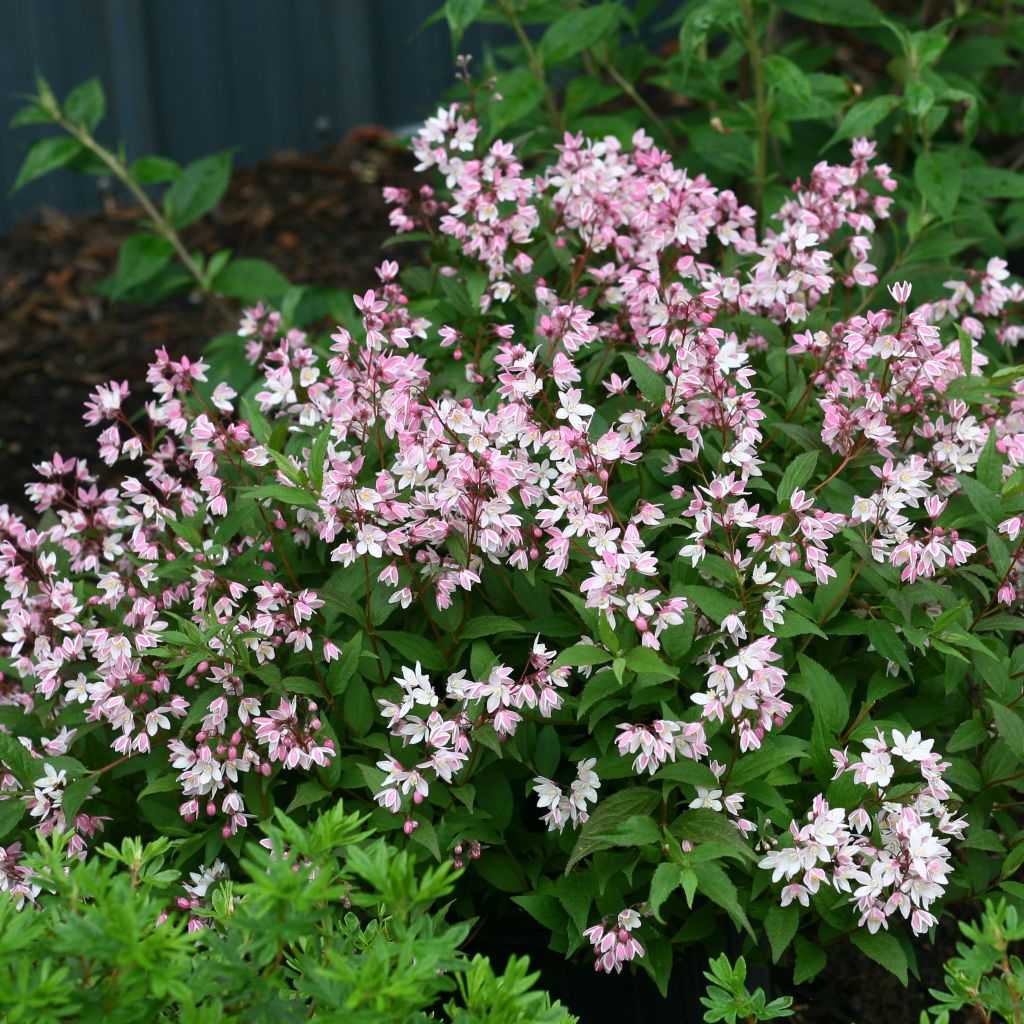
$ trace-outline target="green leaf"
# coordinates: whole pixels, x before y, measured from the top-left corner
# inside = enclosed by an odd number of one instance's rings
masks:
[[[789,13],[806,20],[826,24],[854,27],[878,26],[884,23],[885,17],[880,9],[870,0],[780,0],[780,7]]]
[[[689,865],[697,878],[697,890],[715,903],[725,909],[736,925],[744,930],[756,941],[756,937],[739,900],[739,896],[736,888],[725,871],[715,862],[700,862]]]
[[[349,681],[343,697],[342,707],[346,722],[357,736],[365,736],[371,729],[376,719],[377,708],[375,704],[365,681],[360,676],[353,676]]]
[[[334,696],[342,694],[347,687],[349,682],[359,671],[359,661],[362,651],[362,643],[363,635],[361,631],[357,631],[350,639],[341,644],[341,655],[330,667],[328,671],[327,682],[329,692]]]
[[[382,640],[399,653],[410,665],[414,662],[419,662],[424,669],[438,671],[443,670],[445,666],[437,643],[422,636],[397,631],[379,630],[375,634],[378,640]]]
[[[782,55],[774,54],[765,59],[763,63],[767,81],[769,85],[805,103],[809,103],[812,98],[812,91],[811,82],[803,71],[792,61]]]
[[[777,497],[780,503],[787,505],[792,495],[810,480],[814,472],[818,458],[818,452],[804,452],[797,456],[787,467],[783,474],[777,490]]]
[[[996,199],[1015,199],[1024,198],[1024,174],[997,167],[985,166],[979,166],[970,168],[970,181],[971,191],[985,198]]]
[[[10,129],[41,124],[53,124],[53,116],[38,104],[30,103],[16,112],[9,123]]]
[[[662,861],[657,867],[651,882],[649,905],[652,912],[658,921],[662,921],[659,911],[661,907],[671,894],[682,885],[682,875],[683,869],[677,864]]]
[[[452,38],[453,47],[457,49],[465,31],[478,17],[484,6],[484,0],[445,0],[444,9],[444,14],[449,26]]]
[[[631,787],[620,791],[598,802],[588,821],[583,825],[565,869],[566,875],[577,862],[591,853],[608,848],[610,844],[606,837],[627,821],[650,813],[659,802],[658,793],[644,787]]]
[[[170,240],[150,234],[140,233],[130,237],[123,243],[119,252],[116,274],[112,282],[116,297],[122,295],[139,285],[151,279],[169,263],[174,254],[174,248]]]
[[[499,615],[481,615],[470,620],[460,634],[460,639],[472,639],[483,637],[494,636],[501,633],[522,633],[530,631],[529,627],[514,619]]]
[[[143,156],[134,161],[130,166],[129,173],[134,180],[141,184],[156,184],[174,181],[181,176],[182,170],[177,162],[168,158],[156,156]]]
[[[808,699],[814,717],[820,719],[828,732],[834,735],[840,734],[845,726],[849,717],[849,695],[831,673],[822,666],[801,653],[798,658],[800,673],[798,677],[789,681],[788,686]]]
[[[9,194],[12,195],[32,181],[67,164],[82,151],[82,147],[78,141],[68,136],[61,135],[44,139],[34,144],[30,149]]]
[[[838,127],[824,148],[828,148],[836,142],[867,135],[901,103],[898,96],[881,96],[858,103],[849,109]]]
[[[8,796],[0,799],[0,841],[4,840],[16,828],[27,809],[25,804],[20,798]]]
[[[794,984],[799,984],[812,979],[825,967],[827,960],[827,955],[821,947],[797,935],[794,943],[795,951],[795,964],[793,978]]]
[[[953,753],[972,748],[987,740],[989,735],[981,719],[973,718],[960,723],[946,744],[946,751]]]
[[[15,737],[6,733],[0,733],[0,758],[17,778],[25,788],[31,788],[35,780],[43,775],[43,761],[33,757]]]
[[[626,667],[639,674],[644,673],[654,675],[667,679],[678,677],[678,671],[664,662],[654,651],[649,648],[641,646],[633,649],[628,652],[625,659]]]
[[[288,505],[315,508],[319,507],[315,496],[304,490],[279,484],[266,484],[245,489],[244,493],[253,498],[269,498]]]
[[[311,446],[308,464],[308,474],[311,485],[318,492],[322,490],[324,474],[324,468],[327,448],[332,436],[332,426],[329,422],[323,428]]]
[[[629,367],[630,373],[642,395],[650,402],[660,408],[665,402],[666,392],[666,385],[664,379],[639,357],[629,352],[624,353],[624,358]]]
[[[739,599],[724,589],[720,590],[705,586],[695,585],[690,585],[679,588],[681,594],[686,597],[698,610],[709,618],[720,624],[727,615],[739,610],[741,604]]]
[[[106,108],[106,99],[100,79],[94,77],[80,84],[69,93],[63,105],[63,113],[69,122],[84,127],[91,132],[102,118]]]
[[[1024,759],[1024,722],[1017,711],[1006,707],[994,701],[989,700],[996,728],[1000,736],[1007,744],[1018,760]]]
[[[973,351],[974,347],[973,342],[969,335],[961,328],[959,324],[953,324],[958,337],[960,360],[966,374],[969,376],[973,373]]]
[[[669,829],[672,835],[678,839],[691,841],[697,848],[706,843],[715,843],[726,847],[741,860],[754,860],[756,856],[737,830],[724,815],[707,808],[694,808],[686,811],[673,821]]]
[[[522,66],[498,77],[495,89],[502,97],[501,102],[493,104],[488,108],[487,115],[489,134],[492,138],[523,118],[535,112],[544,101],[544,89],[536,77],[529,69]]]
[[[269,262],[259,259],[237,259],[231,261],[216,275],[211,283],[211,288],[215,293],[235,298],[245,303],[254,303],[258,301],[273,301],[281,297],[292,286],[287,278]]]
[[[69,783],[65,788],[62,800],[62,809],[67,821],[73,821],[82,805],[95,786],[95,781],[92,776],[86,775]]]
[[[423,847],[432,855],[437,862],[441,862],[442,858],[435,829],[432,823],[425,819],[418,819],[418,828],[411,834],[412,841]]]
[[[919,155],[915,163],[914,172],[915,182],[929,206],[945,219],[949,219],[955,210],[960,194],[962,183],[962,170],[960,161],[949,151],[929,151]]]
[[[549,65],[563,61],[592,46],[617,26],[620,16],[619,4],[607,3],[572,10],[555,19],[547,29],[539,44],[539,52],[545,64]]]
[[[565,666],[571,666],[575,667],[601,665],[611,661],[612,655],[605,649],[593,644],[577,644],[561,652],[555,660],[552,667],[557,668]]]
[[[893,935],[882,931],[872,934],[859,928],[851,937],[853,944],[870,958],[900,979],[905,987],[908,982],[907,971],[908,967],[907,958],[901,945]]]
[[[164,197],[164,212],[173,227],[180,228],[192,223],[213,209],[221,199],[229,184],[233,151],[226,150],[200,159],[186,166],[179,177],[168,189]]]
[[[961,475],[956,478],[963,488],[968,500],[984,521],[989,526],[995,527],[1002,520],[1002,505],[999,497],[973,476]]]
[[[764,925],[771,947],[773,961],[777,963],[785,950],[794,938],[799,922],[800,912],[795,902],[786,907],[775,905],[771,908],[765,918]]]

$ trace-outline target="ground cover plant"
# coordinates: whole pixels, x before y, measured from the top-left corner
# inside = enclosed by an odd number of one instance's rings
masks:
[[[1012,223],[1000,220],[981,242],[965,230],[976,209],[968,187],[951,201],[945,170],[973,158],[958,145],[911,133],[921,152],[910,174],[896,174],[873,141],[851,132],[847,155],[808,160],[789,189],[740,198],[631,125],[615,134],[499,137],[511,97],[463,63],[464,99],[441,108],[411,141],[425,184],[387,191],[395,231],[432,245],[428,267],[385,261],[344,322],[325,337],[297,323],[299,297],[247,310],[237,336],[197,361],[156,354],[144,417],[125,416],[126,383],[98,387],[86,413],[104,463],[125,467],[119,488],[97,488],[85,463],[54,456],[30,491],[39,522],[0,517],[6,649],[0,723],[5,846],[2,883],[17,903],[46,905],[52,879],[26,851],[57,833],[70,859],[144,828],[171,840],[167,855],[179,869],[221,858],[230,877],[243,864],[249,833],[281,809],[301,823],[342,798],[393,844],[460,867],[455,910],[497,926],[509,896],[550,931],[552,946],[614,974],[633,961],[666,989],[675,959],[698,945],[716,952],[740,935],[748,958],[791,958],[797,981],[815,976],[848,940],[905,981],[944,907],[995,893],[1019,907],[1024,839],[1018,816],[1024,756],[1020,599],[1024,598],[1024,379],[1016,360],[1024,292],[997,251],[1012,244]],[[709,1020],[788,1010],[745,988],[746,961],[712,965]],[[188,897],[185,919],[203,923],[214,895]]]

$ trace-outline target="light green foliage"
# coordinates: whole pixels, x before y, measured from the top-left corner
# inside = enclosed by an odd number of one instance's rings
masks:
[[[153,1021],[238,1022],[344,1021],[359,1024],[445,1020],[458,1024],[569,1024],[576,1020],[536,988],[526,960],[511,960],[504,974],[496,974],[484,958],[470,959],[458,950],[469,933],[470,923],[447,924],[437,905],[451,893],[455,874],[449,864],[423,869],[411,854],[381,840],[371,841],[363,819],[337,806],[303,829],[280,813],[266,831],[271,850],[252,842],[242,860],[244,876],[209,892],[211,910],[201,911],[206,926],[190,934],[175,901],[182,894],[180,872],[165,867],[175,844],[164,838],[148,844],[127,838],[118,849],[107,843],[86,861],[73,861],[69,870],[59,837],[25,861],[40,876],[40,909],[17,909],[11,899],[0,900],[0,1017],[11,1024],[73,1021],[146,1024]]]
[[[947,1024],[960,1018],[953,1015],[969,1007],[976,1011],[979,1019],[989,1024],[1020,1024],[1024,1018],[1024,965],[1012,946],[1024,942],[1024,924],[1016,908],[1007,904],[1005,898],[998,901],[986,901],[983,915],[979,922],[960,922],[960,929],[966,941],[957,945],[957,955],[945,963],[946,990],[931,990],[931,994],[938,1002],[932,1009],[933,1015],[922,1014],[922,1024]]]
[[[709,980],[708,992],[700,1001],[707,1009],[703,1019],[708,1022],[724,1021],[728,1024],[734,1024],[738,1021],[749,1024],[792,1016],[790,997],[780,997],[769,1002],[763,990],[759,987],[751,993],[746,986],[747,964],[741,955],[733,965],[724,953],[710,962],[710,970],[703,975]]]

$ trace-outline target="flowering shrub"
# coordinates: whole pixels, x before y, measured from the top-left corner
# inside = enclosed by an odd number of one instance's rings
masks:
[[[768,937],[774,958],[794,946],[797,978],[813,976],[842,936],[905,978],[915,959],[909,935],[929,933],[945,899],[989,892],[1020,867],[1024,842],[1007,807],[1024,777],[1019,604],[1024,596],[1024,383],[1012,362],[1024,293],[997,257],[922,297],[911,281],[881,284],[898,183],[869,140],[855,139],[849,163],[817,163],[769,219],[685,169],[641,131],[628,142],[571,135],[529,165],[511,142],[483,145],[472,109],[453,105],[429,120],[412,145],[428,181],[417,193],[389,190],[397,232],[421,231],[435,241],[429,268],[382,263],[377,285],[354,299],[356,316],[321,340],[263,306],[248,311],[239,330],[252,371],[220,378],[207,363],[156,355],[143,417],[126,414],[127,384],[98,387],[86,413],[104,463],[124,465],[120,486],[101,489],[85,464],[53,456],[30,491],[40,522],[0,514],[4,625],[2,829],[66,835],[66,854],[83,859],[100,835],[131,833],[140,821],[174,840],[181,864],[202,860],[189,900],[237,866],[248,828],[280,807],[300,818],[341,795],[370,809],[371,827],[467,867],[458,892],[467,915],[505,893],[549,929],[556,949],[591,951],[600,972],[635,960],[666,986],[674,948],[698,941],[715,948],[731,929]],[[17,903],[39,903],[46,886],[14,841],[2,853],[3,885]]]

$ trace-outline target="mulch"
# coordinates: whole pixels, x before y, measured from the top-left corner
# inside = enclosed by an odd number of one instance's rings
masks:
[[[223,307],[194,293],[143,306],[110,301],[90,291],[93,285],[114,272],[119,245],[136,230],[139,208],[110,201],[107,210],[75,219],[48,208],[17,226],[9,240],[0,241],[0,474],[0,502],[21,513],[28,511],[24,485],[38,478],[32,466],[58,452],[65,457],[88,457],[94,472],[103,469],[95,456],[95,431],[83,425],[83,403],[94,386],[116,378],[144,388],[145,369],[155,348],[165,346],[174,356],[199,354],[206,340],[230,326]],[[391,234],[381,190],[384,184],[411,185],[415,179],[410,156],[382,129],[364,126],[340,142],[312,154],[284,153],[237,172],[218,210],[185,232],[187,248],[209,254],[228,247],[238,256],[268,260],[293,282],[348,290],[365,289],[377,279],[372,270],[382,260],[381,245]]]

